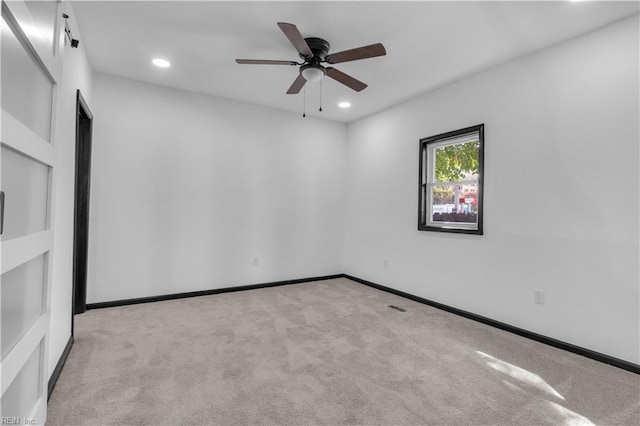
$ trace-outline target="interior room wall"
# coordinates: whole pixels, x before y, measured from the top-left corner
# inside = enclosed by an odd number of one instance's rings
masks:
[[[347,199],[343,272],[631,362],[640,363],[639,224],[639,58],[638,15],[436,90],[348,125]],[[484,236],[477,236],[418,231],[418,139],[481,123],[485,124],[485,151]],[[545,291],[545,305],[534,304],[534,288]]]
[[[70,2],[62,3],[71,19],[67,20],[75,38],[82,40],[77,48],[71,48],[67,40],[63,53],[62,78],[57,93],[55,136],[55,171],[52,204],[53,247],[50,298],[50,321],[48,375],[50,376],[60,357],[71,334],[71,313],[72,299],[74,212],[75,180],[76,92],[79,88],[91,108],[92,71],[88,62],[84,46]]]
[[[93,104],[94,121],[89,243],[88,301],[92,303],[335,274],[340,272],[346,152],[346,125],[290,113],[162,87],[96,73],[93,80]]]

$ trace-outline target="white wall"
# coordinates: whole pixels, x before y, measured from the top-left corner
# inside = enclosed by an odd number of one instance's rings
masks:
[[[91,191],[88,290],[88,303],[227,287],[340,273],[346,151],[346,125],[297,115],[95,73],[92,110],[94,114],[92,186]],[[259,259],[259,266],[252,265],[256,255]]]
[[[639,74],[638,17],[631,18],[482,73],[348,125],[347,200],[344,272],[410,293],[639,364],[639,314]],[[481,123],[485,123],[485,236],[469,236],[417,231],[418,179],[418,139]],[[533,289],[544,289],[547,302],[542,306],[533,304]],[[389,269],[383,269],[383,259],[389,259]]]
[[[50,335],[48,370],[50,376],[58,361],[71,334],[72,282],[74,215],[76,108],[76,92],[79,88],[91,108],[91,97],[92,75],[73,11],[69,2],[65,2],[66,12],[70,17],[68,21],[74,37],[81,40],[78,48],[73,49],[65,42],[61,83],[58,88],[57,97],[55,147],[55,171],[52,203],[53,253],[52,278],[50,294]]]

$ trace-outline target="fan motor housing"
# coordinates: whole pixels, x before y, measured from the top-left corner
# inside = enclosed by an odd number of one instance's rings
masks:
[[[318,58],[322,61],[324,61],[329,52],[330,46],[329,42],[321,38],[311,37],[304,39],[311,50],[314,56],[314,58]],[[306,60],[311,58],[306,58],[304,55],[300,54],[301,58]]]

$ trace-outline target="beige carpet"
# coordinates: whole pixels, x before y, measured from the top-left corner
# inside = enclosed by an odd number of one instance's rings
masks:
[[[261,425],[366,424],[405,425],[550,424],[640,424],[640,376],[347,280],[340,279],[90,311],[76,317],[76,341],[49,403],[48,425],[106,424],[141,425],[176,424]],[[404,313],[387,307],[391,304],[408,310]]]

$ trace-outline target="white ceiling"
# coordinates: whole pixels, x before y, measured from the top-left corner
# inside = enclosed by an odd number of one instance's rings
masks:
[[[350,122],[504,61],[541,49],[638,12],[639,2],[392,2],[318,2],[112,1],[73,1],[73,7],[77,17],[83,43],[94,71],[111,74],[160,85],[301,113],[304,94],[286,95],[286,91],[297,76],[297,66],[236,65],[235,58],[299,60],[298,54],[275,23],[284,22],[296,24],[304,37],[321,37],[331,42],[331,53],[379,42],[386,46],[387,56],[340,64],[335,67],[368,84],[364,91],[358,93],[326,77],[323,83],[323,112],[318,112],[319,88],[317,83],[307,85],[307,114],[343,122]],[[150,63],[153,57],[167,58],[173,65],[167,69],[156,68]],[[337,103],[344,100],[353,103],[349,110],[338,109]]]

